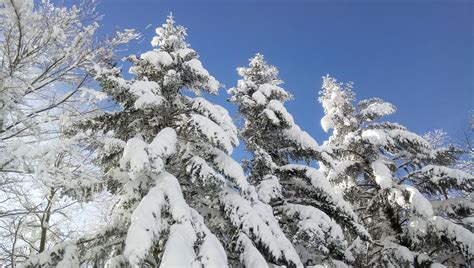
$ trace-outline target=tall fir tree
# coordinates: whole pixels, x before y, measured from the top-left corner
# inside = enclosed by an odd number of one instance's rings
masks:
[[[111,221],[101,232],[58,247],[49,252],[30,260],[30,266],[42,265],[45,259],[52,265],[67,259],[76,259],[81,264],[110,267],[130,266],[135,267],[224,267],[230,266],[266,267],[270,264],[282,264],[290,267],[302,265],[293,246],[280,229],[270,207],[259,200],[257,190],[248,183],[242,167],[230,157],[234,146],[238,144],[237,130],[224,107],[210,103],[200,95],[202,90],[213,95],[217,93],[220,83],[203,68],[196,52],[185,42],[186,32],[184,27],[175,25],[173,17],[169,16],[165,24],[158,28],[151,44],[157,48],[139,55],[127,57],[132,64],[129,72],[135,77],[130,80],[124,79],[119,68],[97,66],[95,75],[104,90],[120,107],[118,111],[107,112],[103,111],[75,124],[71,133],[78,131],[90,136],[90,149],[95,151],[97,163],[105,173],[104,180],[108,192],[118,199],[111,212]]]
[[[361,101],[355,104],[355,97],[351,83],[345,84],[337,82],[333,77],[324,77],[319,100],[323,107],[325,114],[320,123],[325,131],[332,129],[332,133],[326,145],[335,147],[334,166],[324,166],[326,175],[344,191],[346,199],[354,206],[373,240],[368,249],[366,261],[359,266],[394,267],[437,267],[442,264],[452,267],[460,265],[468,265],[474,253],[474,237],[472,233],[460,225],[460,219],[473,213],[472,198],[473,178],[470,174],[451,168],[455,156],[448,150],[440,150],[432,147],[429,142],[398,124],[379,120],[384,116],[394,113],[396,109],[393,105],[376,98]]]
[[[370,240],[369,235],[359,223],[356,215],[351,207],[343,198],[340,192],[334,189],[326,177],[317,169],[308,164],[312,161],[321,161],[331,166],[332,160],[329,147],[322,148],[306,131],[301,130],[283,104],[292,97],[290,93],[281,87],[282,82],[278,76],[278,69],[266,63],[262,54],[256,54],[250,61],[249,67],[238,68],[238,73],[242,78],[234,88],[229,89],[230,101],[238,106],[238,110],[244,121],[240,134],[245,142],[246,148],[251,154],[252,158],[246,161],[250,181],[256,185],[260,199],[271,205],[274,212],[279,218],[280,225],[286,236],[290,238],[298,253],[300,259],[303,265],[353,263],[355,260],[351,251],[363,245],[363,240]]]

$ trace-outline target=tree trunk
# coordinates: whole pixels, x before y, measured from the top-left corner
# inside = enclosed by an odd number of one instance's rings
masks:
[[[51,193],[47,198],[48,202],[42,217],[41,224],[41,234],[39,251],[40,253],[44,251],[45,249],[47,237],[47,232],[49,228],[49,224],[51,208],[52,208],[53,200],[55,194],[55,190],[53,188],[51,192]]]

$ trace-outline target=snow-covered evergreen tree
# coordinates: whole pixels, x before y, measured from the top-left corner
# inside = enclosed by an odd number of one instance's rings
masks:
[[[398,124],[378,120],[384,116],[394,113],[396,107],[378,98],[363,100],[354,105],[355,97],[351,84],[338,83],[334,78],[328,76],[324,78],[319,100],[324,109],[325,115],[320,122],[324,130],[333,129],[332,134],[326,144],[334,147],[334,166],[325,166],[325,171],[331,181],[344,190],[344,197],[354,205],[359,216],[363,221],[373,240],[368,249],[366,263],[358,264],[382,267],[424,267],[441,264],[451,267],[468,264],[474,253],[474,234],[460,225],[459,219],[466,215],[472,215],[472,200],[473,178],[470,174],[451,168],[454,157],[448,150],[438,150],[432,147],[429,142]]]
[[[259,200],[255,187],[250,186],[240,165],[230,157],[234,146],[238,144],[237,130],[227,112],[223,107],[211,103],[199,95],[201,91],[216,94],[221,84],[203,68],[197,54],[185,41],[186,31],[184,27],[175,25],[173,17],[169,16],[165,24],[158,28],[151,44],[157,48],[139,55],[128,58],[132,65],[130,71],[134,78],[128,81],[122,77],[118,68],[96,68],[96,77],[100,82],[104,91],[120,104],[121,110],[96,114],[84,121],[77,122],[75,130],[91,136],[90,149],[96,149],[97,162],[103,169],[108,192],[117,197],[117,201],[111,212],[111,220],[101,233],[59,246],[52,251],[30,260],[31,267],[47,260],[52,263],[62,261],[60,257],[78,259],[78,263],[110,267],[132,266],[137,267],[193,267],[197,266],[212,267],[240,266],[251,267],[267,267],[269,263],[282,264],[291,267],[302,266],[293,246],[281,231],[270,207]],[[184,94],[188,90],[198,96]]]
[[[473,151],[469,144],[469,140],[467,140],[467,144],[463,145],[454,144],[446,132],[440,129],[436,129],[423,135],[423,138],[427,140],[439,160],[442,161],[443,166],[461,170],[469,174],[473,175],[473,162],[474,160],[472,156]],[[450,193],[446,195],[451,197],[447,200],[431,201],[432,205],[437,214],[441,214],[445,217],[471,231],[472,233],[474,230],[474,202],[472,202],[473,194],[469,195],[459,196],[458,193]],[[464,133],[466,138],[469,139],[469,133]]]
[[[292,98],[289,92],[279,86],[282,82],[278,76],[278,69],[266,63],[262,54],[258,54],[250,60],[249,67],[238,68],[238,72],[242,79],[238,81],[238,85],[228,91],[232,95],[230,101],[237,105],[240,114],[245,120],[240,133],[252,158],[246,162],[251,183],[256,184],[259,198],[272,206],[274,213],[278,215],[281,228],[294,245],[304,266],[325,263],[331,265],[343,262],[351,263],[355,261],[351,251],[351,243],[362,244],[362,240],[368,240],[369,236],[362,226],[358,224],[358,219],[351,207],[343,198],[340,192],[334,189],[323,173],[308,164],[301,164],[302,162],[321,161],[331,167],[332,159],[326,151],[331,149],[320,147],[313,138],[299,127],[284,106],[284,102]]]

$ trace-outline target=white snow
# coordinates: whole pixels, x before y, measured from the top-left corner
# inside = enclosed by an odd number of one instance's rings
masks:
[[[374,145],[380,145],[384,146],[388,144],[393,142],[390,137],[388,137],[386,133],[382,130],[372,129],[369,129],[362,131],[361,137],[369,142]]]
[[[430,268],[446,268],[448,267],[439,263],[432,263],[430,266]]]
[[[136,137],[127,141],[124,150],[122,157],[120,160],[120,167],[126,171],[130,166],[130,172],[135,173],[140,173],[148,167],[149,163],[148,155],[146,151],[148,145],[140,138]]]
[[[453,223],[448,220],[438,216],[434,216],[432,220],[432,224],[440,237],[444,236],[449,239],[453,241],[460,247],[464,250],[461,250],[469,255],[467,256],[474,256],[474,234],[470,231],[459,225]]]
[[[48,267],[75,268],[80,268],[80,262],[78,249],[76,245],[73,241],[68,241],[66,242],[61,242],[46,250],[36,255],[30,256],[26,261],[22,263],[18,263],[20,267]],[[57,258],[53,259],[53,255],[54,257],[59,256],[59,262]],[[54,261],[58,261],[56,265]]]
[[[401,185],[399,186],[403,188],[410,194],[409,201],[411,203],[411,207],[413,211],[417,212],[417,213],[426,217],[430,217],[433,216],[433,211],[432,207],[430,203],[415,187],[407,185]]]
[[[171,174],[164,171],[157,177],[157,184],[162,190],[165,194],[168,199],[169,211],[173,219],[178,222],[183,222],[191,219],[191,214],[190,209],[188,205],[184,199],[180,184],[176,178]]]
[[[80,267],[80,264],[79,253],[76,245],[70,244],[69,244],[65,246],[63,250],[64,250],[63,256],[61,261],[57,263],[56,268],[67,268]]]
[[[207,79],[208,87],[211,93],[216,93],[220,85],[218,81],[212,76],[209,73],[202,65],[202,64],[199,60],[195,58],[183,63],[183,65],[189,67],[194,73]]]
[[[327,114],[321,118],[321,125],[324,131],[327,132],[332,128],[334,127],[334,122],[331,116]]]
[[[315,151],[319,151],[319,147],[316,141],[305,131],[301,130],[299,126],[295,125],[292,125],[291,128],[287,129],[284,130],[285,135],[291,140],[295,142],[301,147],[304,149],[310,149]]]
[[[434,183],[437,184],[443,181],[450,180],[450,179],[455,181],[457,185],[472,184],[474,180],[473,176],[461,170],[457,169],[453,169],[448,167],[432,165],[427,165],[423,167],[423,168],[416,172],[422,176],[427,177]]]
[[[150,145],[146,144],[141,138],[137,137],[128,140],[125,146],[122,157],[120,160],[120,165],[121,169],[128,170],[134,176],[148,169],[152,163],[153,172],[157,173],[160,172],[163,166],[163,158],[168,157],[176,151],[176,145],[177,139],[175,131],[170,128],[165,128],[159,132]]]
[[[265,105],[267,103],[267,99],[266,98],[261,92],[257,91],[255,91],[252,95],[252,99],[259,105]]]
[[[197,54],[193,49],[189,48],[178,49],[177,53],[179,56],[181,58],[185,60],[189,57],[195,57]]]
[[[200,181],[204,185],[214,184],[223,187],[225,183],[225,180],[223,176],[217,173],[209,166],[205,160],[198,156],[193,156],[189,161],[186,167],[186,172],[191,176],[191,180],[193,183],[196,182],[196,179]]]
[[[266,98],[273,98],[273,99],[277,98],[283,100],[289,99],[290,97],[289,93],[287,91],[280,87],[269,83],[264,83],[266,84],[263,84],[258,87],[258,91],[262,93]]]
[[[214,106],[220,113],[222,120],[220,124],[220,125],[228,134],[234,146],[238,146],[239,144],[238,131],[236,126],[235,126],[233,121],[226,108],[223,107],[219,105],[215,104]]]
[[[221,85],[213,76],[208,76],[208,87],[210,92],[213,93],[217,93],[218,90]]]
[[[137,109],[145,109],[153,107],[162,105],[164,101],[164,98],[158,95],[156,95],[152,93],[145,93],[142,95],[135,101],[134,106]]]
[[[411,143],[418,144],[423,147],[428,149],[431,148],[429,143],[424,139],[418,135],[412,132],[402,129],[392,129],[387,132],[392,139],[397,140],[402,143]]]
[[[269,203],[272,199],[274,199],[282,197],[282,187],[277,177],[272,175],[268,175],[263,178],[263,179],[259,184],[257,187],[257,191],[259,199],[265,203]]]
[[[130,88],[130,92],[135,95],[137,99],[134,104],[135,108],[139,109],[143,109],[154,106],[159,106],[164,102],[164,98],[160,94],[160,87],[156,82],[152,81],[136,81],[131,84]]]
[[[228,153],[231,154],[233,150],[233,146],[230,138],[228,134],[218,125],[207,117],[197,114],[192,114],[189,121],[194,130],[203,135],[210,142],[216,146],[224,150]]]
[[[372,168],[376,183],[383,189],[390,188],[392,185],[392,178],[390,169],[385,165],[383,161],[379,159],[380,160],[377,160],[371,164],[371,168]]]
[[[272,122],[272,124],[276,125],[280,125],[280,120],[276,115],[274,111],[268,109],[264,109],[263,112],[266,117]]]
[[[183,197],[179,182],[174,176],[164,171],[162,171],[156,178],[156,184],[141,201],[137,207],[133,212],[131,219],[131,224],[128,230],[125,245],[124,255],[134,267],[139,267],[140,261],[145,258],[153,244],[159,237],[162,225],[161,220],[161,211],[167,203],[171,216],[176,223],[172,226],[161,265],[173,265],[177,264],[186,265],[190,265],[195,261],[194,244],[196,238],[196,234],[190,223],[191,217],[191,212],[189,207]],[[178,259],[179,252],[185,255],[188,259]]]
[[[279,259],[284,255],[286,259],[294,263],[299,267],[303,267],[296,251],[280,229],[272,214],[271,209],[268,205],[261,203],[259,207],[252,206],[250,202],[244,199],[236,192],[229,189],[221,199],[221,201],[228,216],[234,226],[239,226],[242,231],[248,236],[252,238],[256,243],[260,242],[267,246],[269,252],[274,259]],[[271,228],[268,224],[271,224]]]
[[[240,233],[237,239],[237,249],[241,252],[240,256],[240,260],[243,265],[248,268],[265,268],[269,267],[265,259],[255,246],[254,246],[252,242],[245,233]]]
[[[260,239],[266,246],[267,244],[269,250],[276,259],[280,258],[282,253],[280,247],[271,230],[270,229],[252,208],[250,202],[244,199],[236,192],[229,190],[222,199],[224,205],[224,209],[227,213],[230,220],[236,226],[241,226],[241,230],[246,233],[246,235],[254,238],[257,243]]]
[[[204,240],[199,249],[199,255],[200,261],[204,267],[213,268],[224,268],[228,267],[226,254],[225,250],[221,244],[217,237],[208,231],[204,238]]]
[[[378,117],[389,115],[395,112],[395,107],[391,104],[386,102],[382,102],[378,101],[370,104],[364,109],[360,112],[361,115],[366,116],[374,115]]]
[[[414,256],[412,252],[407,248],[406,247],[395,244],[391,244],[394,246],[390,246],[394,249],[395,249],[394,253],[400,262],[401,261],[407,262],[411,264],[414,262]],[[390,247],[389,245],[388,247]]]
[[[405,209],[411,210],[412,212],[422,216],[426,218],[433,216],[433,209],[430,203],[417,189],[412,186],[406,185],[397,185],[397,188],[391,188],[388,198],[391,202],[395,202],[397,204],[401,207]],[[408,199],[407,201],[404,194],[408,194]]]
[[[155,94],[155,93],[160,91],[160,87],[156,82],[152,81],[147,81],[139,80],[133,82],[130,87],[129,91],[138,97],[139,97],[147,93],[150,93]]]
[[[294,121],[293,118],[289,112],[288,114],[288,112],[281,102],[277,100],[271,100],[267,105],[267,109],[272,110],[278,117],[289,125],[294,125]]]
[[[127,262],[127,260],[125,256],[121,255],[117,255],[117,256],[112,257],[108,259],[105,263],[104,267],[107,268],[115,268],[120,267],[126,264]]]
[[[216,148],[210,149],[210,153],[213,157],[212,162],[215,168],[231,179],[240,189],[244,191],[249,188],[249,184],[242,168],[240,164],[238,163],[231,157],[222,151]]]
[[[165,250],[163,254],[160,266],[164,268],[170,267],[191,268],[195,267],[196,255],[194,251],[194,244],[197,238],[193,228],[189,221],[185,221],[185,222],[173,224],[170,229],[170,234],[165,246]]]
[[[318,245],[318,249],[325,254],[329,254],[332,246],[342,246],[343,248],[347,247],[347,243],[345,241],[343,232],[340,226],[335,222],[326,214],[320,210],[314,207],[295,204],[286,204],[283,208],[283,213],[287,214],[288,217],[293,218],[299,218],[298,227],[299,229],[297,233],[306,233],[304,237],[308,237],[311,241],[306,241]]]
[[[228,113],[226,109],[218,105],[213,104],[201,97],[197,97],[192,100],[192,109],[204,116],[209,118],[221,127],[228,135],[233,145],[238,146],[239,142],[237,134],[237,129]]]
[[[467,217],[463,219],[461,220],[463,221],[461,221],[463,225],[472,230],[474,227],[474,217]]]
[[[129,260],[130,264],[134,267],[139,267],[140,263],[147,255],[154,242],[158,239],[161,231],[161,211],[165,203],[164,194],[160,187],[161,186],[154,186],[149,191],[142,199],[131,215],[131,223],[128,230],[125,242],[124,256]]]
[[[85,98],[89,101],[91,102],[98,101],[102,101],[108,98],[108,95],[104,92],[89,88],[85,87],[81,87],[79,90],[81,93],[81,97]]]
[[[165,128],[160,131],[149,145],[148,150],[151,156],[163,158],[168,157],[176,152],[177,136],[175,130],[171,128]]]
[[[143,53],[140,57],[145,60],[158,67],[158,66],[162,66],[163,67],[171,65],[173,63],[173,59],[170,54],[165,51],[160,51],[156,50],[158,51],[150,51]]]
[[[343,198],[341,193],[336,191],[331,185],[328,179],[323,173],[316,169],[312,168],[308,166],[296,164],[289,164],[281,167],[280,166],[280,170],[285,171],[297,170],[298,171],[303,171],[306,176],[310,179],[312,186],[319,190],[327,195],[327,200],[332,203],[338,207],[348,215],[356,220],[358,218],[352,210],[350,205]]]
[[[462,208],[467,210],[474,211],[474,203],[471,201],[465,198],[460,197],[456,198],[452,198],[441,200],[434,200],[430,201],[434,211],[435,211],[435,214],[447,213],[448,214],[455,214],[455,210]]]
[[[426,237],[428,230],[428,225],[426,220],[415,216],[416,217],[411,217],[408,224],[408,233],[410,237],[414,243],[418,244],[422,242],[422,238]]]
[[[211,233],[204,223],[203,217],[194,209],[190,208],[194,226],[195,230],[200,233],[204,235],[203,241],[199,248],[199,253],[198,258],[204,267],[217,268],[224,268],[228,267],[226,251],[218,239],[215,235]]]

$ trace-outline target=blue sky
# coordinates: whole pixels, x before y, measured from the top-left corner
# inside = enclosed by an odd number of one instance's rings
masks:
[[[234,86],[238,78],[235,67],[247,65],[248,59],[257,52],[263,53],[269,62],[279,68],[281,77],[286,83],[282,86],[293,93],[295,99],[287,103],[287,108],[293,115],[297,123],[321,143],[327,136],[319,126],[323,112],[317,98],[322,76],[328,73],[341,81],[353,81],[358,98],[379,97],[396,105],[399,111],[388,119],[406,126],[414,132],[421,133],[437,128],[442,128],[456,138],[474,103],[474,14],[474,2],[466,1],[354,1],[261,1],[179,1],[101,0],[98,11],[103,14],[101,34],[111,33],[116,29],[135,28],[143,34],[143,41],[129,45],[129,53],[140,53],[151,49],[150,43],[155,28],[163,23],[167,14],[172,11],[177,22],[188,28],[188,42],[198,52],[205,67],[228,88]],[[219,96],[211,99],[229,108],[231,114],[235,116],[235,108],[226,103],[227,95],[223,89]],[[238,150],[236,157],[240,157],[242,151]]]

